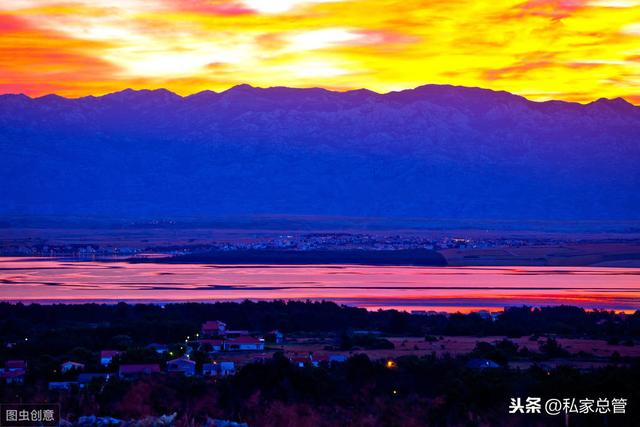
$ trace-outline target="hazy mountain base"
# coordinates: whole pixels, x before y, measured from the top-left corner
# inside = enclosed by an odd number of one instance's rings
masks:
[[[166,91],[125,91],[97,98],[91,97],[72,100],[51,96],[35,99],[8,95],[0,96],[0,183],[0,214],[124,217],[227,216],[262,214],[499,219],[610,220],[639,220],[640,154],[640,110],[622,100],[602,100],[586,105],[558,102],[537,103],[503,92],[444,86],[430,86],[384,95],[366,91],[339,93],[320,89],[256,88],[240,86],[220,94],[205,92],[184,98]]]

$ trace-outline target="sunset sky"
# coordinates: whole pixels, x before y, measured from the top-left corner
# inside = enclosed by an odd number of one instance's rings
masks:
[[[209,89],[218,91],[243,82],[263,87],[284,85],[298,87],[318,86],[340,90],[365,87],[382,93],[431,83],[478,86],[521,94],[535,100],[558,99],[585,102],[602,97],[623,97],[640,105],[640,0],[498,0],[492,1],[436,0],[1,0],[0,5],[0,93],[25,93],[32,96],[54,93],[72,97],[103,94],[128,88],[166,88],[183,95]]]

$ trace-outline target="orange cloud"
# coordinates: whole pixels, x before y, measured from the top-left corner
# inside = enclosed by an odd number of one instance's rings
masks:
[[[109,80],[117,69],[115,65],[104,61],[89,52],[92,50],[104,48],[104,44],[77,39],[70,39],[53,31],[40,29],[17,17],[5,14],[0,16],[0,91],[7,93],[28,93],[34,95],[40,95],[53,92],[71,94],[76,94],[78,90],[91,91],[98,87],[109,86]],[[112,89],[119,86],[111,85]],[[97,79],[104,79],[100,83]]]

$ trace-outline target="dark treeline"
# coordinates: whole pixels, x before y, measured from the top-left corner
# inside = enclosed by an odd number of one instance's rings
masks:
[[[636,402],[640,399],[640,367],[635,364],[628,367],[610,367],[584,373],[565,366],[548,372],[536,366],[526,370],[495,369],[482,371],[466,368],[464,359],[409,356],[398,358],[396,366],[390,370],[382,361],[372,361],[365,355],[357,355],[342,364],[317,368],[295,366],[277,352],[271,360],[245,366],[234,376],[214,381],[199,378],[159,375],[146,377],[134,382],[113,380],[104,385],[92,384],[86,389],[59,393],[43,390],[37,383],[20,390],[20,398],[24,401],[60,401],[64,418],[72,421],[83,415],[106,415],[123,419],[133,419],[177,413],[176,426],[204,425],[207,417],[248,422],[250,426],[431,426],[565,426],[565,417],[529,414],[512,415],[507,412],[511,397],[570,398],[624,398],[628,400],[626,415],[576,414],[571,416],[571,426],[637,426],[640,420]],[[0,387],[0,396],[5,403],[17,399],[13,387]]]
[[[513,337],[534,334],[551,334],[609,339],[640,336],[640,311],[628,316],[605,311],[586,311],[578,307],[566,306],[536,308],[526,307],[508,308],[495,320],[484,318],[477,314],[456,314],[414,315],[393,310],[368,311],[360,308],[341,306],[331,302],[302,302],[290,301],[256,302],[246,301],[241,303],[186,303],[161,305],[155,304],[80,304],[32,305],[0,303],[0,338],[9,341],[32,335],[46,335],[53,342],[57,334],[65,341],[71,340],[78,331],[92,330],[91,336],[82,338],[82,345],[93,348],[92,341],[97,345],[118,334],[125,334],[137,342],[174,342],[198,331],[205,320],[223,320],[233,329],[244,329],[260,333],[278,329],[286,333],[341,333],[356,330],[378,331],[390,335],[466,335],[477,336],[500,335]]]
[[[347,250],[250,250],[214,251],[162,258],[131,258],[129,262],[138,263],[183,264],[187,263],[232,264],[230,265],[245,264],[303,265],[324,264],[352,264],[373,265],[446,266],[447,262],[444,256],[438,252],[432,250],[420,249],[372,250],[359,249]]]

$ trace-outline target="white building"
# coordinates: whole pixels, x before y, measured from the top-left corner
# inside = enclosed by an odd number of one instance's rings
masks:
[[[235,338],[224,341],[224,351],[260,351],[264,350],[264,341],[260,339],[249,336],[240,336]]]
[[[81,363],[70,361],[65,361],[67,362],[62,363],[60,368],[62,373],[65,373],[72,370],[77,370],[79,371],[84,369],[85,365]]]

